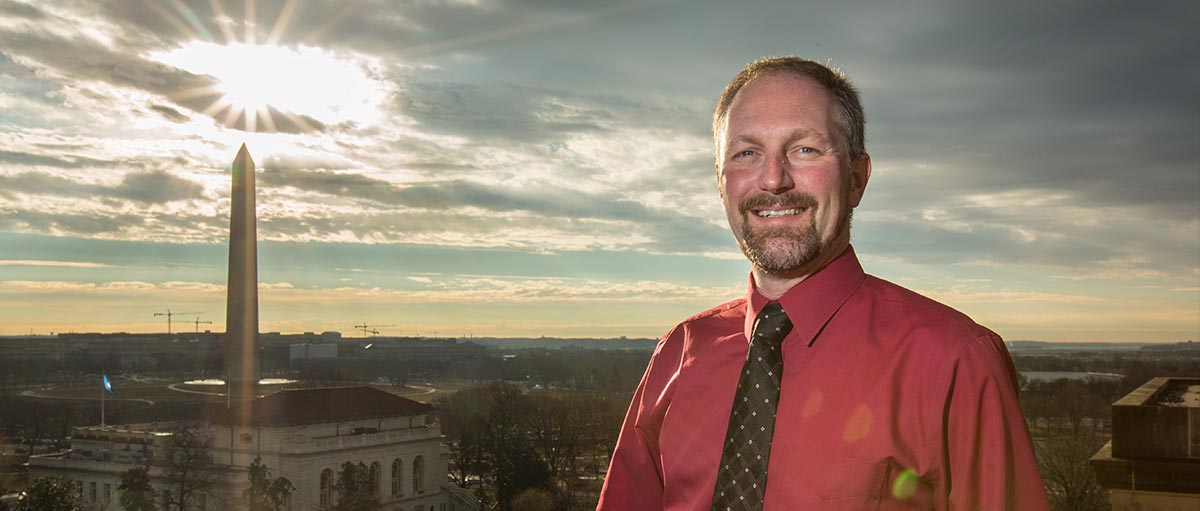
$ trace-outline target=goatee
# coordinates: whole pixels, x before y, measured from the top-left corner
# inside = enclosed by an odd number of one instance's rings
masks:
[[[743,218],[739,240],[740,248],[753,265],[762,271],[772,274],[784,274],[810,264],[831,248],[830,246],[849,226],[852,209],[847,208],[844,219],[826,243],[822,241],[816,226],[816,210],[819,205],[813,196],[798,191],[793,191],[780,195],[760,195],[746,198],[739,203],[739,212]],[[750,218],[754,210],[764,208],[803,209],[808,218],[808,223],[770,227],[753,225]]]

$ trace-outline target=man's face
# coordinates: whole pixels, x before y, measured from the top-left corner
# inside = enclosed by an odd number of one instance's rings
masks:
[[[729,224],[743,251],[757,269],[773,275],[809,274],[824,266],[848,245],[851,212],[860,202],[869,174],[869,159],[865,155],[851,164],[845,151],[845,141],[834,119],[835,100],[821,85],[807,78],[783,74],[757,77],[744,86],[732,102],[717,152],[718,180]]]

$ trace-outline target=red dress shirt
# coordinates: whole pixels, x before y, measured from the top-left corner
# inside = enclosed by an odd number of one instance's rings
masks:
[[[834,261],[791,289],[779,300],[795,327],[783,342],[784,373],[768,472],[764,511],[862,509],[1049,510],[1030,438],[1017,399],[1015,369],[1000,337],[955,310],[886,281],[864,274],[851,248]],[[628,410],[601,494],[598,511],[709,511],[739,372],[746,356],[753,319],[769,301],[755,291],[752,278],[747,296],[690,317],[667,334],[658,345]]]

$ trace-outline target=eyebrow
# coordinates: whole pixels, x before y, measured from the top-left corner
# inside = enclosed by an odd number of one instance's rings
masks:
[[[791,143],[804,138],[809,137],[815,138],[825,144],[832,145],[830,141],[823,135],[817,131],[805,128],[798,128],[790,133],[786,139],[786,143]],[[745,134],[740,134],[729,140],[728,145],[733,145],[734,143],[743,142],[758,145],[763,145],[762,141],[753,135]]]

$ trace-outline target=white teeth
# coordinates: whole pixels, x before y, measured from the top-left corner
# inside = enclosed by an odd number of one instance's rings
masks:
[[[796,207],[795,209],[777,210],[762,210],[754,212],[756,215],[762,217],[779,217],[799,214],[804,210]]]

